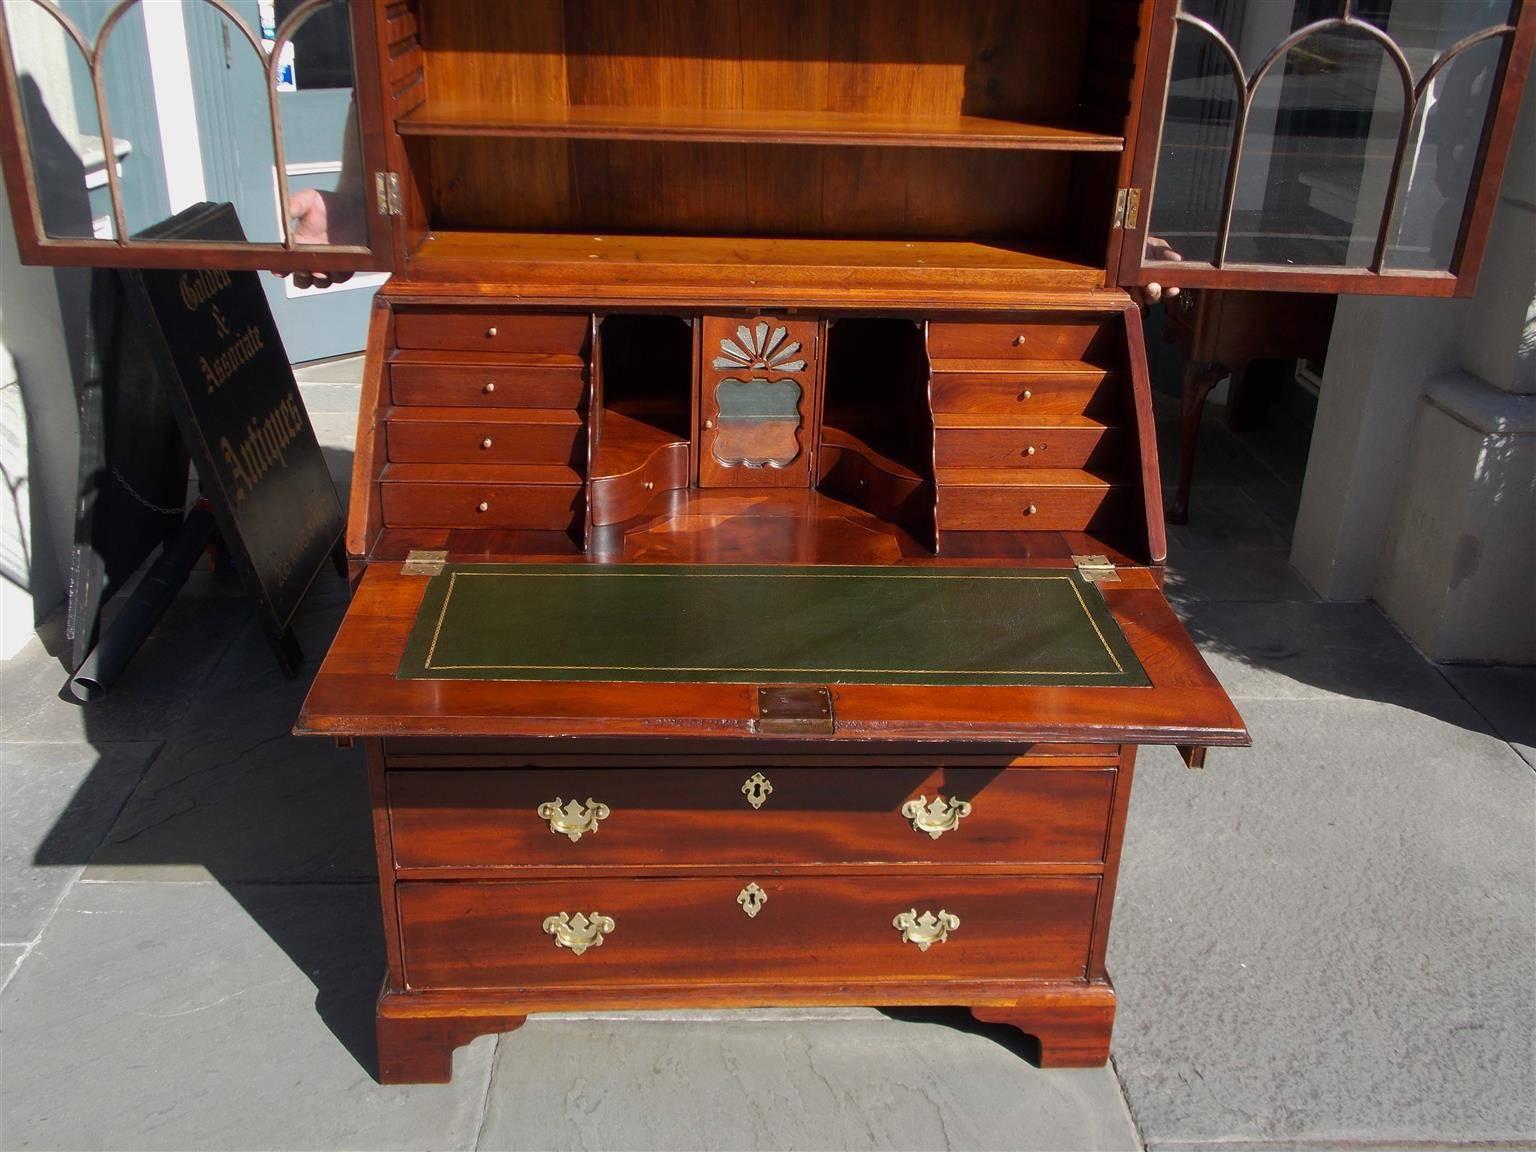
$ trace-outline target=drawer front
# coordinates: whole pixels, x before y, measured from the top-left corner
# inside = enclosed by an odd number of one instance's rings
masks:
[[[1089,415],[1097,418],[1114,417],[1120,406],[1120,389],[1117,377],[1107,373],[1065,373],[1039,376],[975,372],[935,372],[929,386],[934,413],[981,414],[1005,416],[1026,424],[1033,415]]]
[[[584,511],[581,485],[547,485],[385,482],[380,485],[384,524],[396,527],[488,528],[564,530]]]
[[[423,309],[401,309],[395,316],[396,346],[406,349],[441,349],[505,353],[539,353],[580,354],[585,348],[591,319],[586,313],[534,314],[493,310]]]
[[[1115,339],[1114,321],[1100,318],[1068,317],[1033,317],[1017,322],[931,322],[928,331],[928,351],[933,359],[1083,360],[1112,353]]]
[[[940,528],[952,530],[1045,531],[1078,531],[1100,528],[1113,523],[1127,512],[1129,490],[1116,487],[1046,487],[1023,484],[1016,486],[947,486],[940,484],[938,494],[937,516]]]
[[[584,865],[647,865],[894,862],[1009,863],[1048,861],[1090,863],[1102,861],[1113,778],[1111,769],[883,768],[765,768],[734,769],[682,768],[389,771],[387,777],[396,863],[401,869]],[[922,798],[923,812],[903,815],[903,807]],[[956,817],[952,800],[970,805]],[[759,777],[767,782],[760,793],[750,783]]]
[[[935,456],[937,467],[1071,468],[1116,467],[1124,464],[1132,446],[1122,430],[1099,427],[965,427],[948,426],[935,429]]]
[[[386,437],[388,458],[397,462],[492,464],[581,464],[584,457],[584,425],[576,412],[555,411],[536,423],[508,418],[440,421],[390,418]]]
[[[890,877],[776,877],[766,872],[710,878],[404,883],[397,886],[406,980],[411,989],[478,988],[760,981],[837,983],[851,980],[1074,979],[1085,973],[1098,878]],[[754,884],[763,900],[759,904],[747,887]]]
[[[660,446],[638,469],[616,475],[592,479],[591,484],[592,521],[594,526],[604,526],[623,522],[642,513],[658,493],[687,488],[689,481],[689,445],[686,440]]]
[[[583,404],[586,393],[586,373],[582,367],[540,367],[511,364],[453,365],[396,363],[390,365],[391,397],[394,405],[502,408],[551,408],[574,409]]]

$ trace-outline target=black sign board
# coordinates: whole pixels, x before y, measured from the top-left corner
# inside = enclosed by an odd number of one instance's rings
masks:
[[[205,270],[127,270],[119,273],[144,331],[163,386],[224,541],[253,596],[285,672],[292,676],[302,659],[291,630],[292,616],[328,556],[345,572],[342,548],[343,512],[256,272]],[[146,238],[245,241],[233,206],[203,204],[187,210],[143,234]]]

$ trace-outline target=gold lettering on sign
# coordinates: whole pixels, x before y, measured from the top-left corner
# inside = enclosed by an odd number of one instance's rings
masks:
[[[207,357],[199,357],[199,364],[207,381],[209,394],[213,393],[253,359],[265,346],[263,336],[257,325],[252,323],[244,332],[234,338],[228,347],[210,361]],[[216,321],[223,327],[222,318],[215,309]]]
[[[243,438],[238,445],[231,445],[227,437],[220,437],[219,448],[236,483],[235,504],[239,504],[251,493],[273,466],[286,464],[285,450],[304,427],[303,412],[291,391],[265,418],[252,417]]]
[[[184,307],[189,311],[195,311],[232,283],[232,278],[228,272],[220,270],[204,270],[196,272],[182,272],[179,281],[179,293]]]

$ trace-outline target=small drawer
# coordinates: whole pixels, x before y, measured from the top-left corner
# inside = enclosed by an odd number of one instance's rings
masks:
[[[1095,864],[1102,861],[1114,772],[1107,768],[949,768],[711,768],[455,770],[391,771],[387,776],[396,862],[399,869],[457,869],[567,866],[889,862],[1012,863],[1044,861]]]
[[[447,349],[497,353],[557,353],[577,355],[584,351],[590,327],[590,317],[584,313],[526,313],[487,309],[412,308],[399,310],[395,318],[395,339],[397,347],[405,349]]]
[[[966,417],[938,416],[935,431],[935,459],[937,467],[1024,468],[1108,468],[1122,466],[1129,458],[1133,446],[1124,431],[1095,424],[1069,425],[999,426]]]
[[[937,518],[940,529],[971,531],[1080,531],[1101,529],[1119,522],[1129,510],[1129,490],[1116,486],[1060,487],[1028,484],[979,486],[945,484],[942,477],[938,487]]]
[[[383,520],[390,527],[477,528],[547,530],[565,530],[584,512],[581,483],[559,484],[474,483],[470,482],[423,483],[385,480],[380,486]]]
[[[592,523],[595,527],[621,523],[641,514],[658,493],[687,488],[689,481],[689,442],[682,440],[661,445],[637,467],[629,471],[602,477],[594,477],[591,482]]]
[[[1099,882],[1097,877],[776,876],[768,869],[718,877],[427,883],[403,883],[396,886],[406,982],[412,990],[769,981],[837,985],[860,980],[1079,979],[1085,972]]]
[[[389,368],[392,403],[398,406],[474,407],[491,408],[550,408],[575,409],[583,405],[587,390],[586,369],[578,363],[566,365],[537,365],[513,362],[474,364],[448,364],[424,362],[393,362]]]
[[[1015,321],[995,322],[931,321],[928,330],[928,352],[933,359],[1092,360],[1103,362],[1103,357],[1116,355],[1119,337],[1118,320],[1105,317],[1032,315]]]
[[[494,419],[475,409],[420,409],[392,415],[388,421],[386,437],[388,459],[401,462],[486,464],[579,464],[578,454],[584,452],[585,430],[583,418],[572,410],[504,410]]]
[[[1047,415],[1086,415],[1098,418],[1116,418],[1122,406],[1119,378],[1110,373],[1095,371],[1038,375],[986,372],[947,372],[936,367],[929,387],[934,414],[992,414],[1026,423],[1033,417]]]

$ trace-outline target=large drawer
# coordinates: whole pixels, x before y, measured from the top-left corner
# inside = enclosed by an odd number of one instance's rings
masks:
[[[937,515],[940,528],[950,530],[1047,531],[1079,531],[1100,529],[1124,519],[1132,489],[1104,484],[1069,486],[1029,483],[1033,473],[1015,473],[1020,482],[979,485],[947,483],[942,473],[938,484]],[[988,469],[979,471],[996,474],[1002,470]]]
[[[1015,322],[931,322],[928,331],[928,349],[931,357],[937,359],[1082,360],[1113,352],[1116,346],[1116,320],[1079,316],[1037,316]]]
[[[503,353],[543,353],[580,354],[585,348],[591,321],[586,313],[527,313],[490,309],[409,308],[398,311],[395,318],[395,343],[401,349],[443,349]]]
[[[406,984],[412,989],[756,982],[836,983],[859,980],[1074,979],[1085,974],[1098,877],[811,876],[777,877],[768,871],[707,878],[401,883],[396,889],[402,934]]]
[[[1033,374],[981,371],[945,371],[936,363],[930,386],[933,413],[969,413],[1005,416],[1023,423],[1035,417],[1054,415],[1085,415],[1102,418],[1115,418],[1122,407],[1120,380],[1115,375],[1097,370]]]
[[[1105,426],[1081,417],[1076,423],[1016,425],[995,417],[941,415],[935,419],[935,463],[937,467],[1034,468],[1116,468],[1129,457],[1133,444],[1125,430]]]
[[[453,362],[425,360],[395,361],[389,365],[392,401],[395,405],[452,406],[487,408],[577,408],[584,402],[587,386],[585,366],[575,357],[545,357],[550,363],[518,361]]]
[[[426,408],[398,411],[389,418],[386,436],[388,458],[392,461],[479,464],[582,464],[585,422],[578,412],[567,409],[526,409],[488,413],[478,409]]]
[[[1113,777],[1109,768],[763,768],[538,769],[390,771],[387,776],[396,864],[400,869],[588,865],[718,865],[788,863],[947,862],[951,863],[1098,862],[1103,858]],[[954,801],[970,806],[946,829]],[[905,816],[902,808],[921,799],[923,812]]]
[[[436,467],[431,465],[392,465],[380,487],[383,523],[396,527],[480,528],[564,530],[585,510],[580,479],[569,468],[511,468],[488,466],[482,469],[462,469],[467,478],[461,482],[419,482],[388,478],[407,469]],[[495,476],[511,472],[523,474],[543,472],[560,473],[576,478],[572,483],[500,483]],[[488,473],[483,481],[468,478],[473,472]]]

